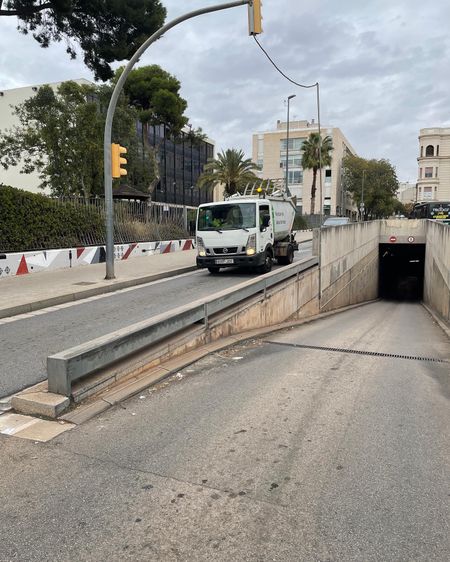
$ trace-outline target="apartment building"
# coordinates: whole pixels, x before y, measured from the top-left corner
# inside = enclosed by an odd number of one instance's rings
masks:
[[[416,185],[409,182],[399,182],[399,188],[397,194],[397,198],[402,204],[412,203],[416,201],[416,189],[417,191]]]
[[[418,173],[417,188],[417,201],[450,201],[450,128],[425,128],[420,130],[419,139]]]
[[[278,121],[275,130],[260,132],[253,134],[252,159],[260,168],[262,178],[278,179],[286,177],[286,157],[288,152],[288,183],[291,194],[297,198],[297,206],[300,213],[310,215],[311,189],[313,178],[313,170],[303,170],[301,164],[303,142],[309,137],[310,133],[318,132],[318,127],[314,120],[310,121],[289,121],[289,150],[287,143],[287,122]],[[322,169],[322,196],[323,214],[351,216],[355,209],[350,198],[342,188],[341,176],[342,160],[347,153],[355,154],[354,150],[339,128],[322,126],[321,131],[322,137],[327,135],[331,137],[333,145],[332,160],[331,166]],[[317,189],[315,203],[314,214],[320,214],[319,174],[317,174]]]

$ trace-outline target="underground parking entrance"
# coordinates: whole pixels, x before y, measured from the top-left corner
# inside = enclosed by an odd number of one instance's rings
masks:
[[[421,300],[423,296],[425,252],[425,244],[401,244],[391,243],[391,244],[379,244],[379,297],[391,300]]]

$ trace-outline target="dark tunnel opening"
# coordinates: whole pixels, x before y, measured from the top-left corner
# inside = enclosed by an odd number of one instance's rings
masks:
[[[391,300],[421,300],[423,296],[425,252],[425,244],[379,244],[379,297]]]

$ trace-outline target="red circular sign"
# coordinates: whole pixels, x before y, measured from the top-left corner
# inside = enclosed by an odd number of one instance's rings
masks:
[[[396,236],[391,236],[389,239],[389,240],[391,243],[395,243],[397,240]]]

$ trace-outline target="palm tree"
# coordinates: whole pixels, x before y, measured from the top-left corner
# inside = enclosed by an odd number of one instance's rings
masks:
[[[248,182],[258,180],[253,171],[259,168],[252,162],[250,158],[246,159],[243,150],[229,149],[218,154],[216,159],[209,159],[207,164],[204,166],[204,170],[198,180],[198,187],[210,187],[216,184],[221,183],[225,185],[225,194],[229,196],[239,192]]]
[[[321,167],[330,166],[332,161],[331,153],[333,149],[331,136],[326,136],[321,140],[320,134],[315,132],[310,134],[308,139],[303,143],[302,148],[303,153],[302,158],[302,165],[303,169],[312,169],[313,173],[313,180],[311,190],[311,201],[310,214],[314,214],[315,206],[316,185],[317,173],[320,167],[320,159],[321,161]],[[321,158],[319,158],[319,146],[321,148],[320,154]]]

